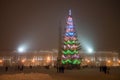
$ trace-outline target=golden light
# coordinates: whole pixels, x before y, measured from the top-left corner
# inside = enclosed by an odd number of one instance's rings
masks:
[[[24,59],[20,62],[24,63],[26,60]]]
[[[85,60],[88,64],[90,61],[90,60],[86,58]]]
[[[106,62],[111,63],[111,61],[109,60]]]
[[[87,63],[91,62],[89,61],[91,60],[87,60]]]
[[[32,62],[34,63],[35,61],[33,58]]]
[[[4,62],[2,61],[4,60],[0,60],[0,63]]]
[[[120,60],[118,60],[118,63],[120,63]]]
[[[48,55],[47,60],[47,62],[50,62],[50,57]]]

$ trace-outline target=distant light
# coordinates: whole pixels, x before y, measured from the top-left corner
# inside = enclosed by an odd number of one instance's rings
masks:
[[[0,60],[0,64],[1,63],[4,61]]]
[[[23,53],[27,51],[29,47],[29,43],[25,42],[27,43],[23,43],[18,46],[17,51],[19,53]]]
[[[18,52],[24,52],[24,48],[23,47],[19,47],[21,48],[18,48]]]
[[[47,62],[50,62],[50,57],[48,55],[47,60]]]
[[[118,63],[120,63],[120,60],[118,60]]]
[[[32,62],[33,63],[36,61],[33,59]]]
[[[23,59],[22,62],[23,63],[27,60]]]
[[[89,48],[88,47],[88,52],[91,53],[93,53],[93,49]]]
[[[21,53],[25,52],[25,48],[26,50],[25,46],[21,46],[18,48],[18,52]]]
[[[87,63],[91,62],[89,61],[91,60],[87,60]]]
[[[112,61],[109,60],[106,62],[110,63]]]
[[[69,12],[70,17],[72,13],[70,9]]]
[[[85,60],[88,64],[90,61],[90,60],[86,58]]]

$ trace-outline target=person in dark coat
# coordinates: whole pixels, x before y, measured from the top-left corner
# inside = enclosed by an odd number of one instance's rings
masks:
[[[24,65],[22,65],[21,68],[22,72],[24,68]]]
[[[8,66],[6,66],[5,69],[6,73],[8,70]]]
[[[20,70],[20,66],[18,64],[18,70]]]
[[[61,67],[61,72],[64,73],[64,69],[65,69],[63,65]]]
[[[104,73],[106,74],[107,70],[107,66],[105,65],[103,68]]]
[[[56,66],[57,72],[59,72],[59,66],[58,65]]]
[[[59,66],[59,71],[61,74],[61,66]]]
[[[98,67],[100,68],[100,72],[102,72],[102,66]]]

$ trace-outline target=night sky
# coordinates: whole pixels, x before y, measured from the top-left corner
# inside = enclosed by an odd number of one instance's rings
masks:
[[[65,22],[68,14],[68,10],[71,9],[74,22],[77,32],[80,43],[81,43],[82,49],[85,49],[85,47],[90,47],[94,49],[96,51],[116,51],[120,52],[120,9],[119,0],[0,0],[0,51],[7,51],[11,50],[11,51],[16,49],[20,46],[22,45],[26,45],[28,50],[46,50],[57,49],[58,47],[58,41],[59,37],[58,35],[59,31],[59,27],[65,28],[64,27],[66,26]]]

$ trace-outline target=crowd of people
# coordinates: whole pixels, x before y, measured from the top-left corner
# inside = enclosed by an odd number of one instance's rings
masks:
[[[62,73],[64,73],[65,68],[62,64],[61,66],[57,66],[57,72]]]
[[[109,74],[109,72],[110,68],[105,65],[104,66],[100,66],[100,72],[104,72],[105,74]]]
[[[105,66],[100,66],[99,68],[100,72],[104,72],[105,74],[109,74],[110,68],[108,66],[104,65]],[[64,73],[65,69],[64,65],[58,65],[60,66],[56,66],[57,72],[60,73]],[[16,69],[20,71],[23,71],[24,67],[24,65],[19,65],[15,67],[17,68]],[[5,66],[5,71],[7,72],[9,68],[9,66]],[[29,68],[32,69],[32,66],[30,64]],[[47,69],[49,69],[49,66],[46,66],[48,67],[44,67]]]
[[[24,67],[24,65],[20,65],[16,66],[17,70],[23,71]],[[7,72],[9,68],[9,66],[5,66],[5,71]]]

